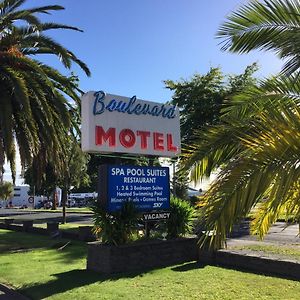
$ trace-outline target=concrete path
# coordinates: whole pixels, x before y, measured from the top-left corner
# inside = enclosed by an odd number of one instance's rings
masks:
[[[300,245],[299,226],[298,224],[292,224],[288,225],[283,222],[278,222],[274,224],[271,228],[269,232],[261,242],[257,236],[250,235],[249,225],[249,221],[245,221],[238,225],[234,230],[230,237],[227,241],[229,245],[235,243],[240,243],[238,244],[247,243],[269,243],[281,245],[287,244],[290,245]]]
[[[235,228],[231,238],[227,239],[227,248],[221,251],[248,257],[254,257],[284,262],[291,262],[300,265],[300,260],[299,255],[291,255],[287,249],[290,250],[295,249],[294,253],[300,253],[300,248],[299,225],[295,224],[287,226],[287,224],[282,222],[278,222],[273,225],[268,233],[263,240],[259,240],[258,237],[249,234],[249,222],[245,221],[239,228]],[[281,251],[273,250],[281,248]],[[262,247],[252,247],[254,246],[264,246]]]

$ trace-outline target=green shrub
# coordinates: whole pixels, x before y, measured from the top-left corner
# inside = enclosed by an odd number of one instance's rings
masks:
[[[196,211],[194,207],[190,205],[187,201],[177,198],[171,196],[170,203],[170,213],[171,211],[170,217],[167,221],[167,230],[168,238],[175,238],[192,232],[193,228],[194,221],[196,216]]]
[[[138,221],[138,214],[135,207],[134,203],[130,201],[124,202],[121,210],[117,212],[112,213],[108,213],[103,207],[99,206],[93,206],[92,209],[94,213],[93,221],[94,219],[94,233],[105,243],[117,245],[124,244],[132,240],[134,232],[136,228]]]
[[[0,200],[6,200],[6,201],[13,197],[14,193],[14,191],[13,184],[10,182],[2,182],[4,183],[0,183]]]

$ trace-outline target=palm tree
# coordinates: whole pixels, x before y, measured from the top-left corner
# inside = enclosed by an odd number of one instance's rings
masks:
[[[258,85],[234,97],[224,105],[220,125],[211,127],[205,131],[199,132],[198,141],[191,146],[186,156],[182,158],[184,169],[192,169],[192,178],[197,181],[217,168],[220,172],[218,177],[204,197],[207,203],[204,209],[204,221],[207,228],[206,235],[202,237],[203,242],[210,238],[211,246],[217,248],[223,246],[227,235],[232,229],[234,224],[247,215],[254,206],[258,204],[258,210],[252,225],[252,232],[256,233],[263,237],[282,211],[293,215],[295,220],[300,221],[300,86],[297,72],[300,65],[295,64],[295,59],[300,52],[295,51],[297,44],[292,52],[286,38],[289,34],[290,26],[297,32],[300,27],[299,1],[266,1],[262,3],[254,1],[229,17],[229,21],[222,26],[217,36],[225,37],[224,48],[233,51],[243,52],[258,48],[278,51],[281,56],[289,58],[283,70],[283,75],[263,81]],[[290,23],[289,19],[293,19],[293,27]]]
[[[78,28],[54,23],[42,23],[36,15],[41,14],[48,14],[52,11],[65,9],[59,5],[45,6],[23,10],[19,8],[26,0],[2,0],[0,4],[0,181],[2,181],[2,167],[6,158],[10,163],[14,181],[15,177],[15,157],[16,151],[15,142],[17,143],[23,168],[32,162],[33,156],[40,160],[39,169],[41,175],[48,161],[52,161],[58,170],[62,166],[64,154],[64,138],[70,127],[72,120],[69,112],[74,110],[74,105],[67,99],[71,99],[79,103],[78,91],[80,91],[74,82],[73,77],[69,78],[47,65],[33,58],[33,56],[43,54],[51,54],[57,56],[66,68],[70,69],[72,62],[79,65],[87,75],[90,75],[89,68],[71,52],[45,34],[46,30],[66,29],[80,31]]]
[[[295,220],[300,220],[300,209],[299,202],[300,192],[299,188],[300,182],[300,117],[299,100],[294,93],[300,94],[300,85],[295,86],[294,79],[278,78],[263,83],[259,88],[254,88],[233,98],[223,110],[222,123],[199,133],[198,140],[183,159],[184,168],[192,170],[192,178],[196,181],[218,168],[220,172],[217,179],[206,194],[204,199],[208,202],[204,210],[204,221],[208,230],[206,238],[214,232],[212,243],[216,248],[221,246],[235,223],[248,214],[253,207],[259,203],[260,208],[252,225],[253,232],[258,234],[262,237],[268,230],[271,224],[275,222],[280,212],[284,209],[288,215],[294,215]]]

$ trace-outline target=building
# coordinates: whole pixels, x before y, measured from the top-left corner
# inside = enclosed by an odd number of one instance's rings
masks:
[[[91,205],[96,198],[97,198],[98,194],[94,192],[95,193],[73,193],[69,194],[68,199],[67,206],[70,207],[85,207]]]
[[[5,200],[1,200],[0,203],[1,207],[15,207],[13,206],[22,207],[29,207],[33,205],[30,202],[33,200],[29,199],[30,196],[28,195],[29,191],[29,186],[27,185],[23,185],[21,186],[15,186],[14,189],[13,197],[10,199],[6,201]]]
[[[27,185],[21,185],[19,186],[15,186],[14,188],[14,192],[13,197],[9,200],[8,201],[0,200],[0,207],[24,207],[22,208],[31,207],[31,208],[38,207],[44,207],[41,203],[43,204],[48,199],[44,196],[34,196],[33,198],[33,195],[29,194],[29,186]],[[61,190],[60,188],[56,188],[55,196],[57,200],[58,205],[62,204],[61,203]]]

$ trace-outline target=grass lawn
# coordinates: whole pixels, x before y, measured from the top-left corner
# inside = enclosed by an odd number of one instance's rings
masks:
[[[93,226],[93,224],[89,224],[75,223],[66,223],[64,224],[59,224],[59,229],[62,230],[70,232],[77,233],[80,226]],[[45,223],[42,223],[38,224],[34,224],[34,227],[47,228],[47,224]]]
[[[79,242],[73,242],[62,250],[57,249],[66,242],[62,240],[52,240],[46,237],[4,230],[0,230],[0,282],[14,286],[22,293],[34,299],[130,299],[255,299],[299,299],[300,291],[300,282],[296,281],[232,270],[211,266],[201,266],[195,263],[191,263],[139,273],[122,274],[117,276],[105,276],[85,270],[86,258],[86,245]]]

